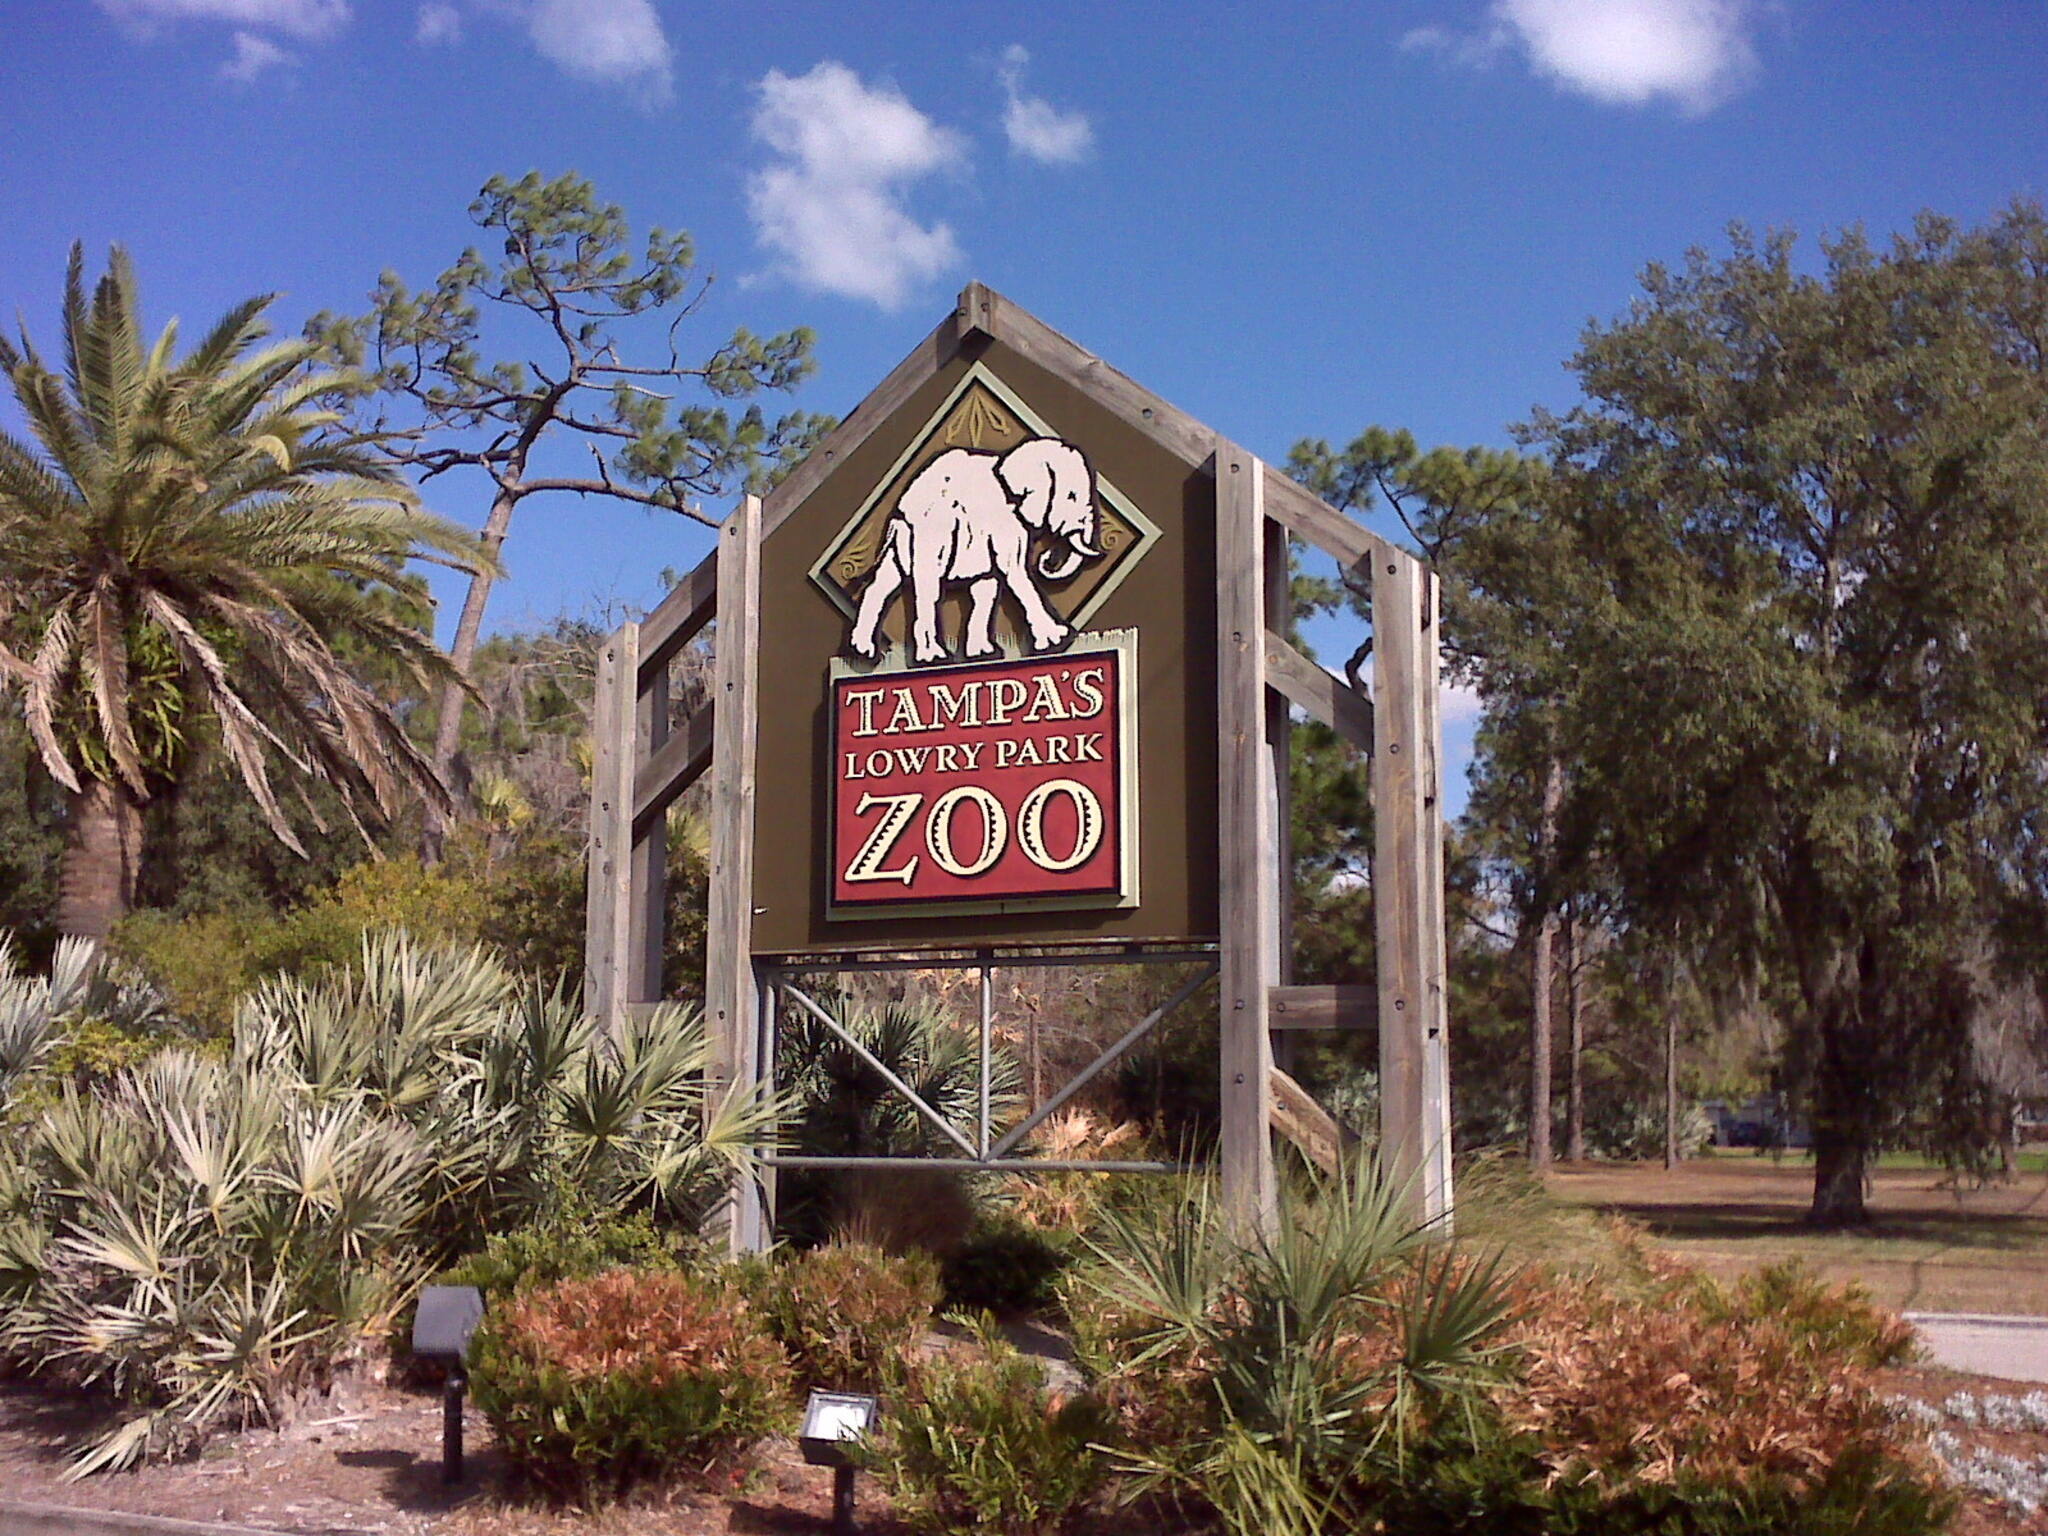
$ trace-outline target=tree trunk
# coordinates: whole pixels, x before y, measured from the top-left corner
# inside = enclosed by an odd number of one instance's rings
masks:
[[[104,939],[115,923],[132,906],[140,860],[142,823],[141,805],[124,786],[88,779],[82,791],[69,797],[69,820],[60,864],[56,925],[60,935]]]
[[[1568,1038],[1567,1158],[1574,1163],[1584,1162],[1586,1155],[1584,1104],[1584,1014],[1580,972],[1579,930],[1575,914],[1567,912],[1564,926],[1566,999]]]
[[[1861,1092],[1857,1068],[1847,1061],[1852,1054],[1837,1014],[1823,1016],[1819,1069],[1815,1080],[1812,1130],[1815,1156],[1814,1194],[1808,1220],[1816,1226],[1835,1228],[1867,1224],[1869,1217],[1865,1196],[1868,1163],[1871,1152],[1870,1117]]]
[[[1549,888],[1563,787],[1562,761],[1553,756],[1547,765],[1542,798],[1537,857],[1538,897],[1545,905],[1532,947],[1532,1005],[1530,1042],[1529,1117],[1529,1157],[1531,1168],[1541,1173],[1552,1161],[1552,1090],[1554,955],[1558,919]]]
[[[1678,1127],[1679,1101],[1677,1059],[1678,1041],[1676,998],[1667,994],[1665,1001],[1664,1072],[1664,1165],[1667,1171],[1675,1169],[1681,1160]]]
[[[470,676],[486,605],[495,581],[488,567],[473,572],[448,655],[456,672],[466,681]],[[453,771],[459,748],[462,722],[467,699],[463,686],[452,679],[442,688],[432,758],[433,767],[444,784],[455,789]],[[494,563],[508,534],[517,499],[502,491],[495,498],[479,540]],[[428,806],[423,831],[422,857],[429,862],[438,862],[445,837],[446,826],[439,812]]]
[[[1843,1227],[1867,1224],[1869,1218],[1865,1197],[1868,1150],[1859,1140],[1848,1138],[1822,1143],[1817,1137],[1815,1152],[1815,1177],[1813,1201],[1809,1219],[1813,1224],[1824,1227]]]

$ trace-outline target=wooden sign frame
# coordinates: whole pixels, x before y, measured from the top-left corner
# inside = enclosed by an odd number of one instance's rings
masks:
[[[776,1003],[799,971],[939,964],[979,965],[984,983],[996,964],[1116,963],[1213,955],[1220,990],[1221,1184],[1225,1207],[1250,1225],[1269,1221],[1276,1204],[1272,1133],[1278,1127],[1320,1162],[1336,1159],[1340,1132],[1275,1062],[1275,1039],[1292,1030],[1380,1025],[1381,1145],[1420,1222],[1449,1223],[1452,1207],[1446,1001],[1436,577],[1424,562],[1380,538],[1279,472],[1155,396],[992,290],[975,282],[918,348],[767,498],[749,496],[720,529],[717,547],[645,620],[621,626],[601,647],[595,700],[586,947],[587,1006],[609,1028],[660,993],[666,808],[707,771],[712,774],[705,1004],[718,1100],[769,1084]],[[1055,952],[1040,934],[1024,945],[980,944],[965,956],[939,920],[929,945],[902,943],[895,953],[759,952],[754,939],[757,760],[761,704],[762,542],[967,346],[994,342],[1069,386],[1215,485],[1215,714],[1218,929],[1213,941],[1172,945],[1083,939]],[[1369,758],[1377,829],[1372,860],[1378,972],[1373,988],[1292,985],[1286,793],[1291,708],[1324,722]],[[1374,612],[1374,696],[1367,700],[1286,641],[1290,538],[1314,545],[1369,582]],[[710,699],[671,733],[667,678],[672,658],[715,618],[718,632]],[[760,1249],[770,1238],[769,1177],[738,1179],[727,1234],[735,1249]],[[951,1167],[1045,1167],[1007,1156],[1018,1136],[991,1144],[985,1115],[980,1136]],[[1160,1009],[1068,1086],[1069,1093],[1159,1018]]]

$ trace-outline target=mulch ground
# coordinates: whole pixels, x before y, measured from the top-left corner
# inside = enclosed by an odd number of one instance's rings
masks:
[[[536,1510],[506,1495],[503,1464],[487,1424],[473,1412],[466,1417],[466,1478],[453,1489],[440,1482],[441,1401],[438,1392],[347,1382],[283,1433],[263,1430],[216,1439],[199,1459],[65,1483],[63,1475],[69,1448],[106,1421],[98,1403],[55,1397],[34,1384],[0,1381],[0,1498],[242,1525],[319,1536],[381,1531],[410,1536],[580,1536],[738,1536],[742,1533],[814,1533],[829,1529],[832,1473],[803,1463],[793,1441],[773,1441],[763,1447],[746,1479],[729,1494],[679,1490],[652,1494],[594,1516]],[[876,1483],[864,1477],[856,1488],[861,1529],[882,1536],[899,1530]]]

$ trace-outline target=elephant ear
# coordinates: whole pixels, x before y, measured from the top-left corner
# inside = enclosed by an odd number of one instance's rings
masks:
[[[997,464],[996,471],[1005,488],[1018,502],[1018,514],[1027,527],[1040,528],[1044,523],[1054,490],[1053,454],[1061,446],[1055,439],[1039,438],[1028,441],[1009,451]]]

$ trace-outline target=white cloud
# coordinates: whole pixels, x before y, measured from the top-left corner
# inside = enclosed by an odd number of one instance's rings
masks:
[[[1089,118],[1080,111],[1062,111],[1042,97],[1024,95],[1021,80],[1030,55],[1022,45],[1013,44],[1005,51],[998,73],[1006,98],[1003,126],[1013,152],[1044,164],[1074,164],[1086,158],[1093,145],[1093,131]]]
[[[528,34],[539,53],[572,75],[597,82],[631,88],[649,105],[668,100],[672,90],[672,51],[652,0],[535,0],[527,16]]]
[[[243,85],[252,83],[267,70],[295,62],[294,56],[265,37],[239,30],[233,35],[234,56],[220,67],[220,76]]]
[[[1609,104],[1642,105],[1666,97],[1690,114],[1707,112],[1751,81],[1758,63],[1751,37],[1758,0],[1493,0],[1488,29],[1476,35],[1460,35],[1439,27],[1416,28],[1401,39],[1404,49],[1440,52],[1462,65],[1484,65],[1508,50],[1520,51],[1535,70],[1566,89]]]
[[[419,7],[414,40],[422,46],[458,43],[462,34],[462,18],[455,6],[442,0],[431,0]]]
[[[760,82],[752,132],[778,159],[749,178],[748,201],[759,242],[782,257],[790,277],[813,289],[868,300],[889,311],[900,307],[916,287],[958,263],[962,255],[947,224],[920,225],[904,205],[910,187],[926,177],[965,165],[966,144],[958,134],[934,123],[891,86],[869,87],[846,65],[825,60],[804,75],[791,77],[772,69]]]
[[[312,42],[333,36],[348,24],[352,16],[349,0],[97,0],[101,10],[114,19],[148,31],[162,24],[184,21],[215,21],[246,28],[274,31]],[[241,63],[244,35],[260,42],[264,40],[247,31],[236,36],[237,56],[230,69]]]

